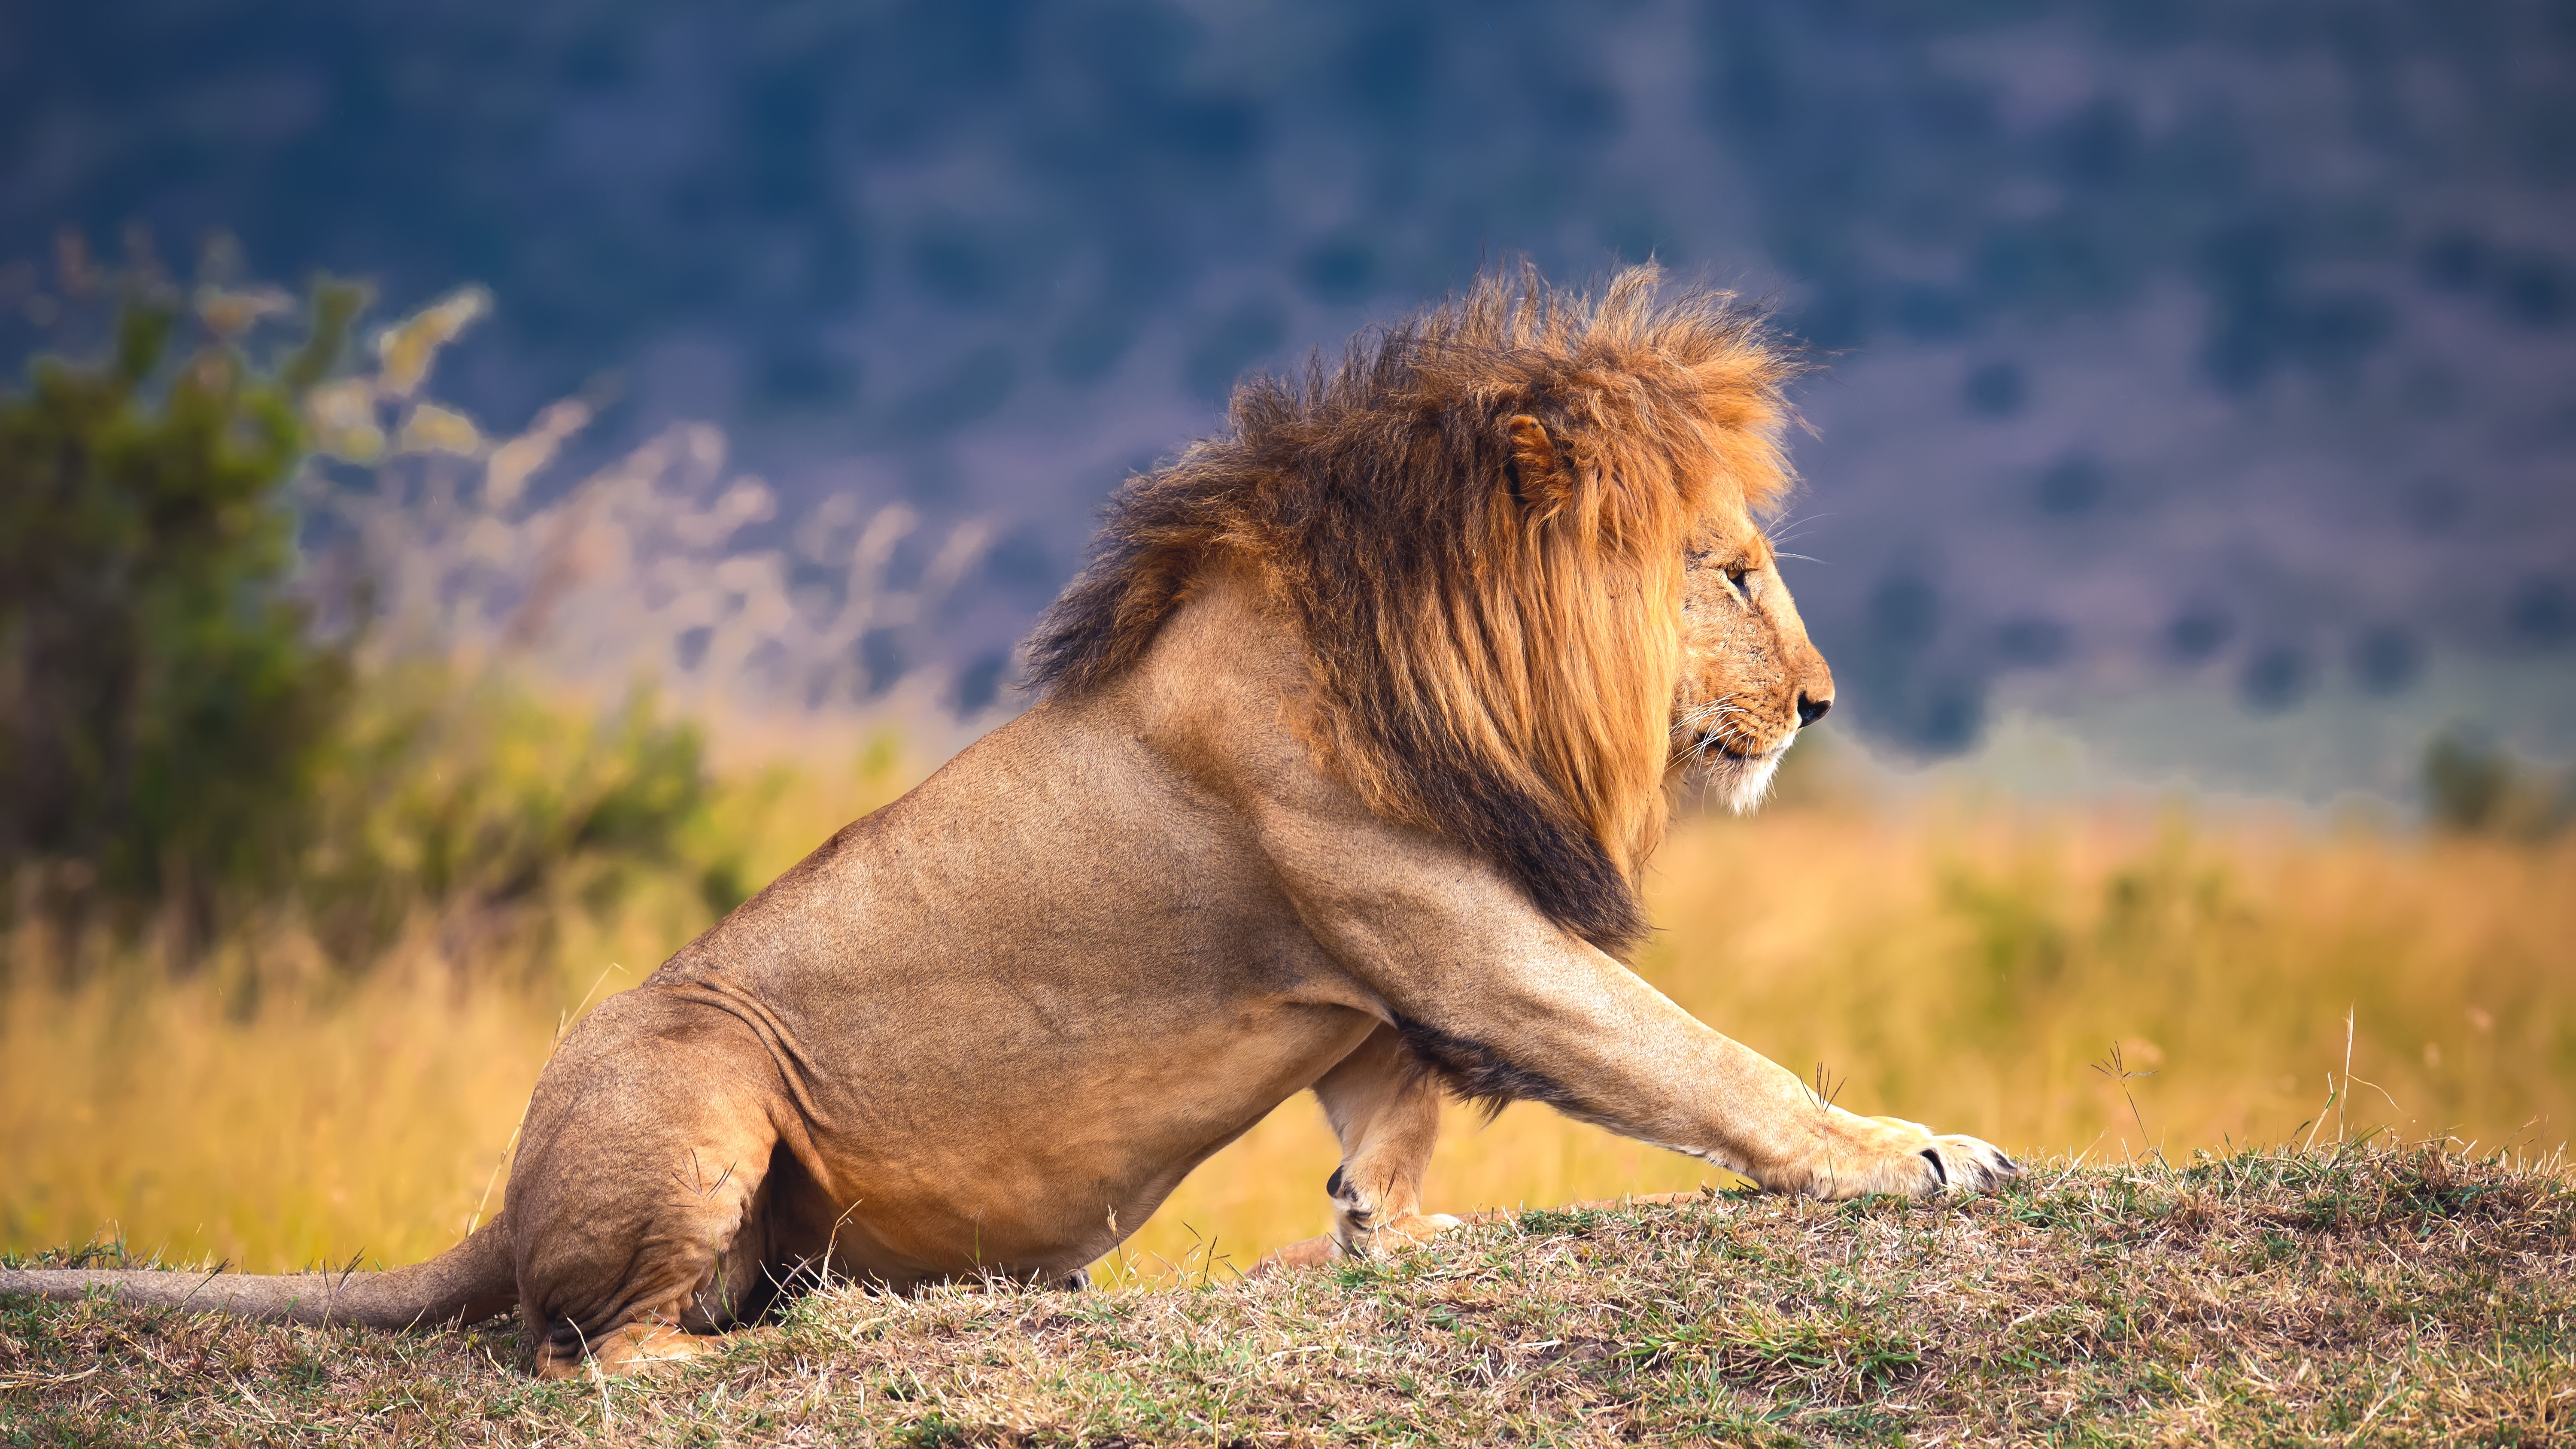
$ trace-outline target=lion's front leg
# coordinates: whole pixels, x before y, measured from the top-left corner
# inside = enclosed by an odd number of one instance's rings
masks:
[[[1867,1117],[1827,1105],[1820,1111],[1825,1123],[1812,1150],[1802,1158],[1778,1165],[1756,1179],[1764,1188],[1838,1199],[1873,1193],[1921,1195],[1950,1190],[1979,1190],[1995,1186],[2020,1172],[2017,1163],[1993,1145],[1963,1134],[1937,1134],[1921,1124],[1893,1117]]]
[[[2019,1171],[2007,1154],[1973,1137],[1937,1134],[1908,1120],[1860,1115],[1830,1104],[1779,1064],[1703,1025],[1623,967],[1579,942],[1561,949],[1506,957],[1485,968],[1476,990],[1420,1004],[1436,1016],[1408,1025],[1419,1052],[1472,1091],[1494,1091],[1497,1084],[1613,1130],[1709,1160],[1774,1191],[1843,1199],[1877,1192],[1915,1196],[1992,1187]]]
[[[1337,1211],[1334,1238],[1346,1252],[1363,1255],[1387,1246],[1422,1241],[1459,1222],[1454,1216],[1422,1214],[1422,1186],[1440,1126],[1439,1084],[1433,1073],[1407,1050],[1396,1028],[1381,1027],[1313,1087],[1341,1143],[1343,1160],[1325,1185]]]
[[[1460,1222],[1454,1216],[1421,1212],[1424,1175],[1436,1143],[1440,1122],[1439,1084],[1433,1073],[1407,1050],[1395,1028],[1382,1026],[1312,1088],[1339,1140],[1343,1158],[1325,1185],[1336,1214],[1333,1233],[1284,1247],[1265,1258],[1255,1269],[1310,1266],[1338,1256],[1362,1256],[1427,1239]]]
[[[1915,1196],[1992,1187],[2020,1170],[2004,1152],[1973,1137],[1940,1134],[1901,1118],[1863,1116],[1830,1104],[1787,1069],[1700,1023],[1626,969],[1579,942],[1562,949],[1505,957],[1480,972],[1477,989],[1443,999],[1417,998],[1431,1019],[1407,1023],[1417,1050],[1471,1092],[1510,1091],[1626,1135],[1689,1153],[1750,1178],[1766,1190],[1841,1199],[1878,1192]]]
[[[1936,1135],[1910,1122],[1865,1117],[1831,1106],[1788,1070],[1704,1025],[1609,956],[1542,917],[1509,881],[1461,848],[1348,813],[1323,821],[1284,811],[1271,818],[1268,845],[1310,929],[1396,1015],[1404,1046],[1468,1096],[1542,1101],[1584,1121],[1709,1160],[1773,1190],[1839,1198],[1880,1191],[1916,1195],[1989,1186],[2018,1171],[2006,1154],[1974,1138]]]

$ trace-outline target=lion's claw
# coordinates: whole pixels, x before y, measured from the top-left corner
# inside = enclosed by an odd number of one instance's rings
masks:
[[[1834,1108],[1812,1159],[1763,1177],[1765,1187],[1836,1199],[1881,1192],[1921,1197],[1956,1191],[1987,1191],[2019,1173],[2020,1168],[2008,1155],[1981,1139],[1957,1134],[1935,1134],[1921,1124],[1889,1117],[1865,1118]]]
[[[2018,1164],[2006,1154],[1983,1140],[1958,1134],[1936,1135],[1933,1146],[1922,1148],[1919,1154],[1931,1162],[1936,1181],[1932,1190],[1983,1191],[1993,1189],[2020,1172]]]

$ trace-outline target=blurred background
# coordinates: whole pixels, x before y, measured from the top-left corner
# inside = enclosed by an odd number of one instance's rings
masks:
[[[2119,1125],[2174,1152],[2296,1130],[2348,1070],[2380,1082],[2378,1118],[2556,1146],[2576,1084],[2576,962],[2565,943],[2576,744],[2576,10],[2561,0],[1609,4],[787,3],[0,3],[0,390],[0,510],[0,869],[10,873],[0,1145],[34,1168],[0,1192],[0,1249],[75,1244],[110,1224],[252,1259],[436,1246],[471,1214],[559,1020],[649,966],[836,826],[1020,707],[1013,644],[1082,560],[1092,518],[1117,481],[1219,424],[1226,390],[1527,256],[1562,281],[1642,260],[1764,300],[1812,351],[1787,576],[1838,676],[1840,706],[1763,823],[1692,822],[1658,877],[1665,936],[1639,963],[1690,1006],[1800,1068],[1821,1053],[1878,1107],[2067,1153]],[[1515,1110],[1454,1167],[1481,1200],[1602,1195],[1695,1169]],[[1321,1222],[1305,1190],[1331,1157],[1293,1103],[1165,1215],[1273,1241]],[[1850,982],[1848,1010],[1765,979],[1751,961]],[[211,1120],[280,1124],[180,1166]],[[1859,884],[1885,907],[1873,926],[1820,906]],[[1772,900],[1762,932],[1710,907]]]

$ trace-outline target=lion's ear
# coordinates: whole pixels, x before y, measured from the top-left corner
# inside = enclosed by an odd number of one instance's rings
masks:
[[[1513,493],[1525,508],[1542,515],[1551,514],[1571,501],[1575,483],[1565,468],[1561,455],[1544,425],[1530,415],[1515,415],[1506,424],[1510,444]]]

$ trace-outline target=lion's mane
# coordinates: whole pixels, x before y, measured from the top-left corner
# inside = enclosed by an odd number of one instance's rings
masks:
[[[1461,298],[1355,340],[1336,367],[1315,356],[1299,377],[1255,376],[1233,393],[1228,429],[1123,486],[1109,505],[1094,559],[1041,621],[1028,646],[1032,686],[1065,695],[1101,685],[1143,656],[1157,629],[1221,555],[1252,566],[1302,634],[1318,695],[1317,746],[1379,814],[1445,833],[1502,865],[1546,916],[1615,955],[1643,932],[1636,876],[1664,830],[1669,719],[1681,666],[1678,623],[1685,548],[1708,515],[1773,504],[1791,483],[1777,437],[1789,415],[1781,390],[1798,366],[1754,311],[1726,292],[1668,287],[1652,266],[1620,270],[1598,296],[1548,286],[1532,269],[1483,277]],[[1511,422],[1526,415],[1544,424],[1552,449],[1516,450]]]

